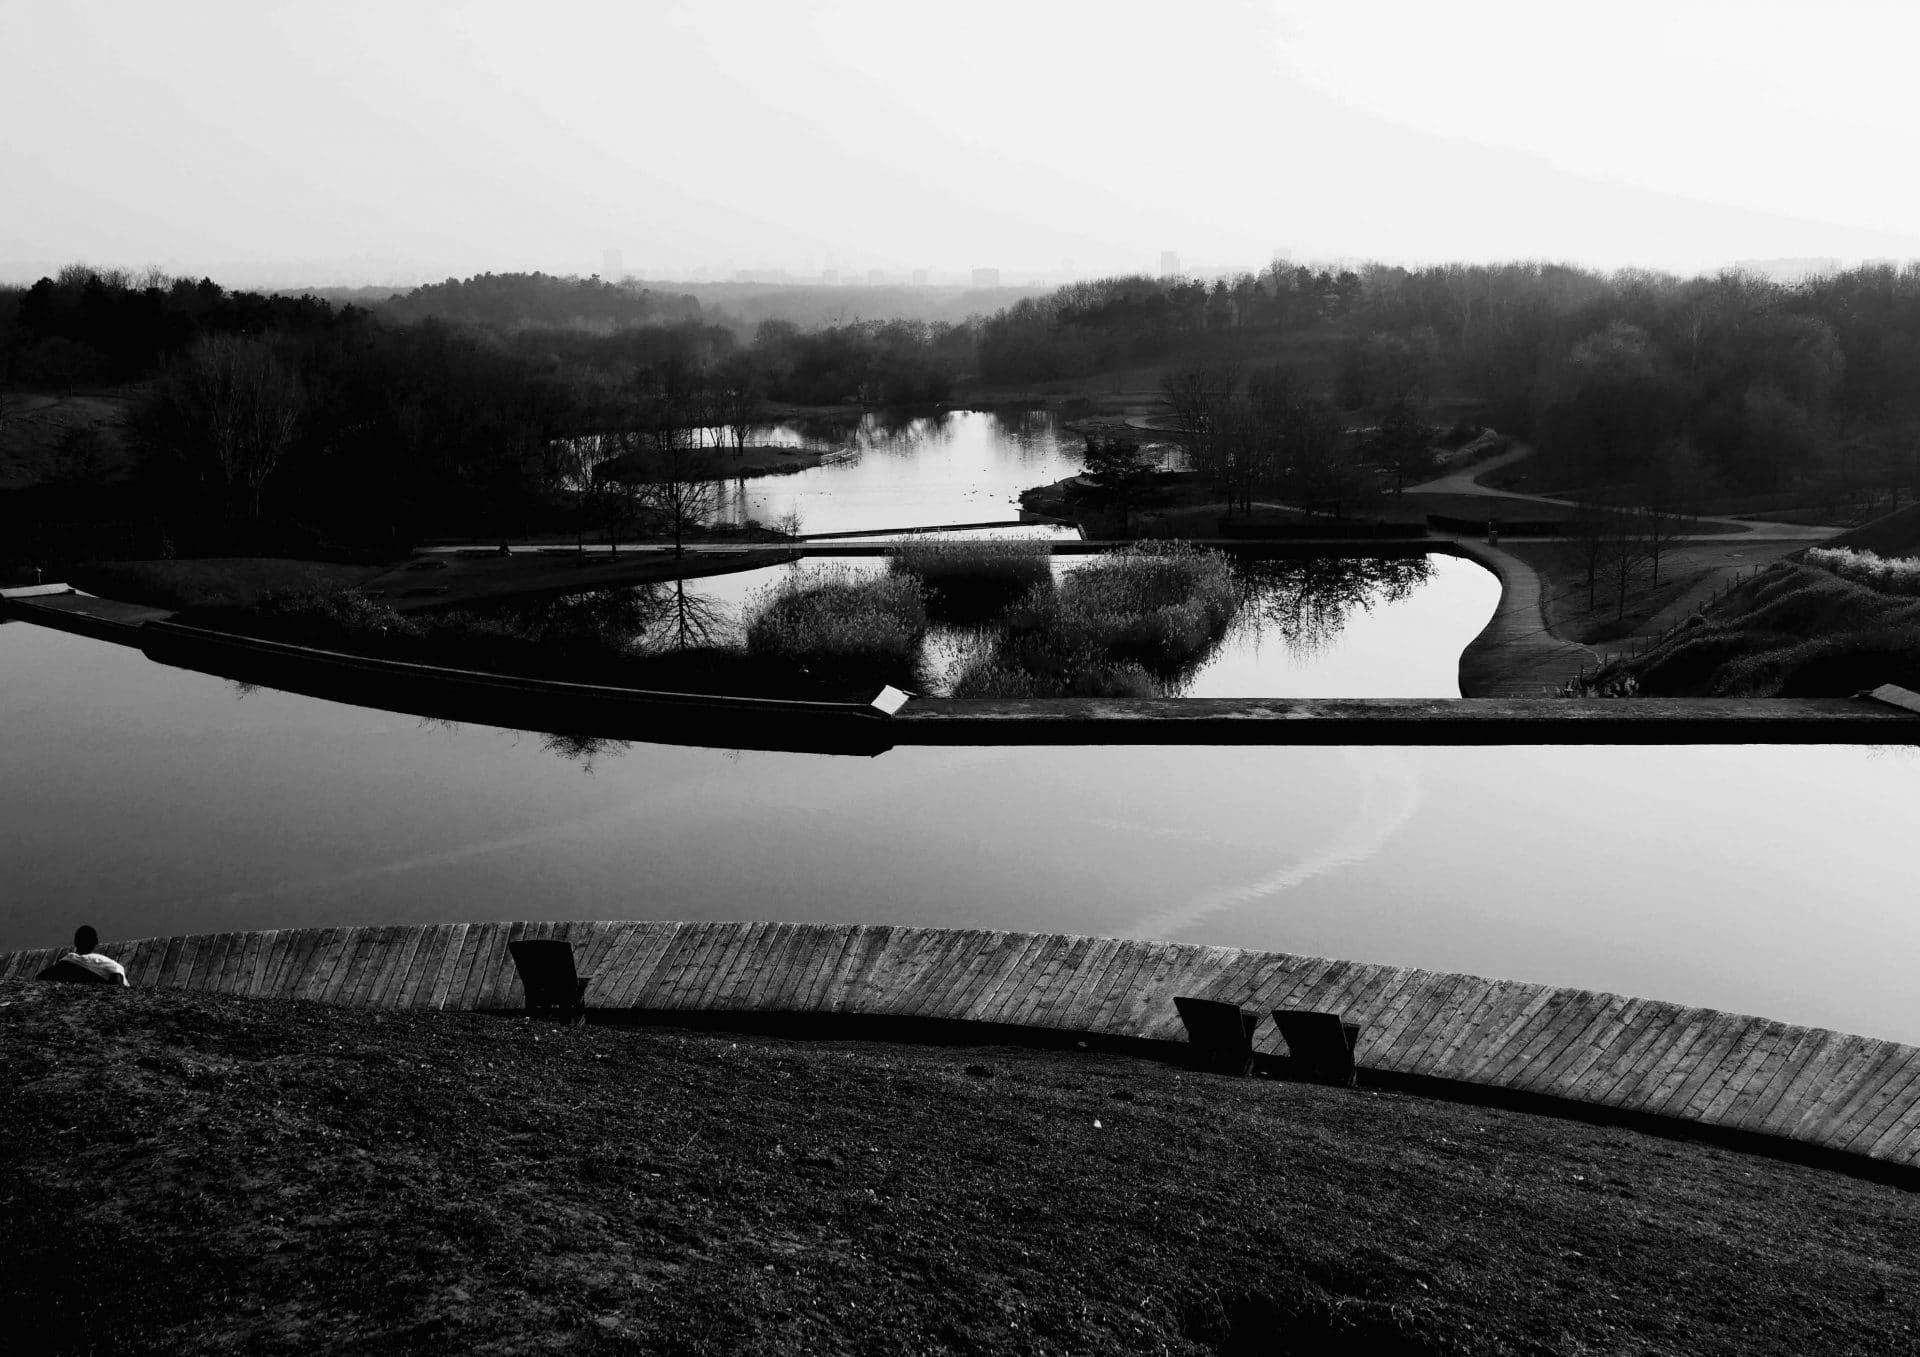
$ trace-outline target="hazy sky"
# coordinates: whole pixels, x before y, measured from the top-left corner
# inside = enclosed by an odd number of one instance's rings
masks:
[[[1266,263],[1274,251],[1401,260],[1548,258],[1698,271],[1747,257],[1920,255],[1920,119],[1908,66],[1920,44],[1920,3],[1499,0],[1080,0],[947,3],[781,0],[457,3],[452,0],[0,0],[0,277],[75,259],[247,280],[396,282],[489,270],[597,271],[608,246],[651,277],[741,268],[1140,271],[1171,249],[1188,265]]]

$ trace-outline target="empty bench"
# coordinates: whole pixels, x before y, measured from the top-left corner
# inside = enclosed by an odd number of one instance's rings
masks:
[[[524,939],[509,942],[508,947],[522,983],[529,1015],[545,1015],[576,1023],[585,1021],[584,995],[592,977],[579,975],[576,971],[571,944],[562,939]]]

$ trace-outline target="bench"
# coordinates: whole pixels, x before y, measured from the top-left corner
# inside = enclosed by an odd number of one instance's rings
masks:
[[[1354,1053],[1360,1028],[1357,1024],[1344,1022],[1338,1014],[1316,1011],[1275,1009],[1273,1017],[1287,1048],[1295,1072],[1303,1079],[1343,1087],[1353,1087],[1356,1082]]]
[[[1237,1004],[1186,996],[1175,996],[1174,1004],[1185,1027],[1198,1067],[1225,1074],[1244,1076],[1250,1072],[1254,1058],[1252,1036],[1260,1015],[1241,1009]]]
[[[527,1012],[531,1015],[550,1015],[575,1023],[583,1022],[585,1017],[584,995],[592,977],[577,975],[571,944],[563,939],[524,939],[509,942],[508,946],[525,992]]]

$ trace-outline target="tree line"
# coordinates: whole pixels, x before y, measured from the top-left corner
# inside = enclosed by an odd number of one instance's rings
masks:
[[[1541,476],[1598,498],[1676,501],[1686,495],[1806,491],[1897,496],[1915,481],[1920,430],[1920,267],[1870,266],[1789,286],[1734,272],[1704,279],[1513,264],[1334,271],[1285,266],[1214,282],[1123,277],[1073,285],[964,322],[860,321],[811,328],[768,319],[748,328],[688,297],[593,280],[505,274],[431,285],[376,308],[226,290],[214,282],[73,267],[26,288],[0,289],[0,422],[14,393],[113,384],[139,392],[131,428],[144,473],[139,502],[207,537],[293,522],[329,540],[391,545],[430,532],[501,531],[565,499],[551,449],[584,437],[648,432],[664,408],[683,430],[725,428],[737,446],[780,405],[937,404],[984,388],[1034,390],[1145,365],[1163,377],[1192,459],[1241,508],[1265,492],[1344,509],[1384,475],[1403,485],[1434,439],[1427,420],[1436,398],[1470,399],[1486,423],[1539,445]],[[1343,428],[1366,424],[1363,448]]]

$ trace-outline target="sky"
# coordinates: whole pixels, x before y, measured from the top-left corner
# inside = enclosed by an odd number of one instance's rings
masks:
[[[0,0],[0,279],[26,280],[72,260],[259,284],[408,283],[489,271],[601,272],[607,249],[647,278],[728,277],[734,270],[957,275],[974,268],[1081,275],[1155,271],[1168,250],[1187,268],[1264,265],[1283,249],[1296,259],[1376,259],[1404,263],[1538,259],[1698,273],[1757,258],[1920,258],[1920,123],[1905,65],[1920,46],[1920,6],[1912,0],[1390,3],[1386,0],[843,0],[545,0],[544,4],[433,0]]]

